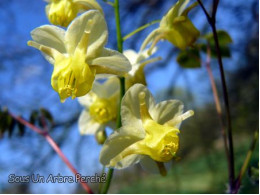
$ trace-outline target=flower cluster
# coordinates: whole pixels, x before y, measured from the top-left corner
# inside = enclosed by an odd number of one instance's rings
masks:
[[[179,128],[182,121],[193,115],[193,111],[183,112],[183,105],[181,101],[175,100],[164,101],[156,104],[150,92],[146,87],[146,81],[144,71],[146,65],[160,60],[160,57],[149,57],[158,51],[155,46],[159,40],[166,39],[180,49],[184,49],[192,45],[199,35],[199,32],[188,18],[187,13],[196,5],[194,4],[185,9],[190,0],[179,0],[161,20],[159,28],[155,29],[144,41],[138,54],[132,50],[126,50],[123,54],[105,47],[108,37],[107,26],[101,6],[94,0],[49,0],[45,10],[49,21],[54,25],[44,25],[32,30],[31,35],[33,40],[28,42],[28,45],[40,50],[43,55],[54,67],[51,79],[51,84],[53,88],[59,95],[61,101],[64,102],[69,96],[73,99],[77,97],[80,103],[84,108],[79,118],[79,129],[81,134],[93,134],[98,135],[104,133],[107,126],[115,130],[104,142],[100,156],[100,162],[107,167],[124,168],[140,162],[147,169],[156,169],[158,164],[170,161],[176,154],[179,148]],[[121,118],[122,126],[115,126],[115,121]],[[126,82],[119,82],[118,76],[123,77]],[[123,98],[121,89],[128,89]],[[150,49],[145,49],[150,42]],[[59,25],[67,29],[56,27]]]

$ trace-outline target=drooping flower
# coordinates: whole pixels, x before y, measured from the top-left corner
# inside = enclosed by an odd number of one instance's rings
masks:
[[[126,89],[130,88],[132,86],[137,83],[139,83],[145,85],[146,85],[146,81],[144,72],[144,68],[146,65],[154,62],[160,60],[160,57],[156,57],[148,59],[151,56],[149,55],[148,54],[148,50],[145,50],[141,52],[137,53],[133,50],[126,50],[125,49],[124,54],[129,60],[132,66],[132,69],[130,70],[126,76],[126,81],[125,79],[126,85]],[[152,53],[153,54],[156,50],[155,48]]]
[[[199,37],[200,33],[192,23],[189,19],[187,15],[190,10],[198,4],[196,3],[192,4],[191,6],[185,9],[186,6],[189,2],[189,0],[179,0],[168,12],[162,19],[158,28],[151,32],[144,41],[141,47],[141,51],[142,50],[150,43],[151,43],[151,48],[150,46],[149,52],[149,54],[158,42],[159,40],[164,39],[168,40],[170,42],[177,47],[183,50],[187,47],[192,45],[196,40]]]
[[[156,162],[167,162],[175,156],[179,148],[179,128],[182,121],[193,115],[192,109],[184,113],[183,112],[183,103],[177,100],[170,100],[161,102],[156,105],[152,96],[146,87],[140,84],[136,84],[127,91],[122,101],[121,111],[122,123],[122,127],[109,136],[105,142],[101,151],[100,158],[100,162],[104,165],[110,167],[114,167],[119,169],[128,167],[139,162],[147,169],[151,169],[156,168]]]
[[[47,17],[52,24],[61,26],[66,27],[69,25],[72,20],[76,17],[78,13],[92,9],[98,10],[103,14],[102,8],[100,6],[96,1],[97,0],[48,0],[49,4],[47,4],[45,9]]]
[[[78,98],[79,103],[85,107],[81,114],[78,122],[79,126],[80,134],[89,134],[87,135],[95,134],[99,131],[104,130],[105,126],[114,127],[114,123],[116,119],[117,115],[118,108],[119,102],[119,82],[118,78],[114,77],[110,77],[102,84],[97,81],[94,82],[92,90],[86,95],[82,97]]]
[[[62,29],[52,25],[45,25],[35,29],[31,33],[32,39],[35,41],[29,41],[28,45],[39,49],[50,63],[54,65],[54,69],[51,80],[51,84],[54,90],[59,93],[61,101],[65,101],[65,99],[71,96],[73,99],[87,94],[91,89],[96,74],[114,74],[124,76],[131,68],[130,62],[124,55],[116,51],[105,48],[104,47],[107,41],[108,32],[105,20],[102,14],[98,11],[90,11],[86,12],[75,19],[69,26],[66,32]]]

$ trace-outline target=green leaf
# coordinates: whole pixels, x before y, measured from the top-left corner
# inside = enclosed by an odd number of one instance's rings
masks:
[[[186,68],[197,68],[201,67],[201,64],[199,50],[195,48],[191,48],[180,52],[177,57],[177,61],[180,65],[181,67]]]
[[[25,131],[25,127],[22,123],[18,122],[17,125],[18,125],[19,135],[22,136],[24,135]]]
[[[7,129],[8,126],[7,125],[8,111],[9,110],[5,109],[1,112],[0,113],[0,138],[4,137],[3,136],[3,135]]]
[[[231,57],[231,54],[230,49],[228,45],[231,43],[232,43],[232,39],[228,33],[226,31],[222,30],[218,30],[217,33],[219,41],[220,52],[222,57]],[[215,43],[213,33],[209,33],[201,37],[205,39],[206,39],[207,43],[205,44],[199,44],[201,50],[206,53],[207,51],[207,44],[209,44],[211,52],[211,57],[216,58],[217,58],[217,55],[215,47]]]
[[[226,45],[220,45],[220,52],[222,57],[231,57],[231,53],[229,47]],[[211,56],[213,58],[217,58],[217,54],[215,46],[215,44],[210,44]],[[200,47],[201,51],[205,52],[206,54],[207,52],[207,44],[200,44]]]
[[[32,112],[30,116],[29,122],[32,124],[36,124],[34,123],[38,120],[39,114],[40,113],[36,110],[32,111]]]
[[[7,127],[9,139],[12,135],[15,127],[16,121],[11,117],[13,116],[8,115],[7,118]]]
[[[40,108],[40,111],[41,113],[44,117],[45,118],[53,125],[54,123],[53,117],[52,117],[51,113],[47,110],[43,108]]]
[[[217,33],[219,41],[219,44],[222,45],[227,45],[233,42],[231,37],[226,31],[222,30],[218,30]],[[203,36],[203,38],[205,38],[210,44],[214,44],[214,38],[213,33],[209,33]]]

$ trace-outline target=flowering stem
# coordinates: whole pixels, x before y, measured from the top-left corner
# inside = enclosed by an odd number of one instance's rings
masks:
[[[61,158],[63,161],[67,166],[74,174],[75,175],[79,174],[78,172],[73,166],[67,158],[63,153],[59,147],[49,134],[48,131],[44,130],[41,129],[37,127],[20,117],[14,115],[10,113],[8,114],[17,121],[26,126],[35,132],[43,136],[46,140],[51,146],[54,150]],[[80,181],[80,183],[85,190],[89,193],[91,194],[93,193],[90,187],[84,182]]]
[[[98,191],[99,195],[102,191],[103,183],[99,183],[99,187]],[[102,176],[105,172],[105,166],[103,166],[102,170],[101,174],[102,172]]]
[[[119,0],[115,0],[114,5],[114,10],[115,16],[116,26],[117,40],[117,44],[118,50],[121,54],[123,51],[123,40],[121,32],[120,18],[119,7]]]
[[[223,65],[221,54],[220,50],[218,37],[216,29],[216,25],[215,21],[217,9],[219,2],[219,0],[213,0],[212,15],[210,16],[204,6],[201,0],[197,0],[205,14],[210,25],[212,29],[215,45],[218,61],[221,76],[221,80],[224,99],[225,108],[227,125],[227,132],[228,140],[227,138],[229,149],[229,157],[230,161],[229,172],[229,184],[231,192],[234,187],[235,172],[234,167],[235,167],[234,162],[233,142],[232,133],[232,129],[230,112],[229,103],[228,93],[225,79],[225,75]]]
[[[117,36],[117,43],[118,51],[121,53],[123,53],[123,40],[121,32],[120,18],[119,7],[119,0],[115,0],[114,3],[114,9],[116,26]],[[116,127],[117,129],[121,127],[121,112],[120,114],[121,106],[121,102],[123,97],[125,93],[125,79],[126,78],[122,77],[120,79],[120,95],[118,113],[117,121],[117,125]],[[113,175],[114,170],[113,168],[109,168],[107,175],[107,180],[104,186],[102,193],[105,194],[108,192]]]
[[[122,126],[121,119],[121,105],[122,99],[125,93],[125,81],[124,77],[119,78],[120,80],[120,93],[119,106],[116,124],[116,127],[119,128]]]
[[[207,57],[205,66],[209,76],[210,81],[213,94],[216,107],[216,109],[219,119],[221,127],[221,131],[224,143],[224,146],[229,170],[231,169],[231,165],[229,155],[227,140],[226,131],[225,133],[225,128],[222,111],[220,103],[219,95],[218,94],[216,84],[213,76],[211,66],[210,68],[211,56],[211,52],[209,44],[207,46]]]
[[[123,38],[124,42],[126,40],[135,34],[139,32],[152,25],[160,22],[160,20],[155,20],[153,21],[148,23],[138,28],[125,36]]]

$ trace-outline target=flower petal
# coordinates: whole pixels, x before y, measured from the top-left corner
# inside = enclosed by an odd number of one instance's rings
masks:
[[[113,96],[118,95],[119,91],[119,84],[120,86],[119,79],[117,77],[113,76],[114,77],[110,77],[103,83],[101,83],[96,80],[93,85],[92,91],[96,94],[97,94],[99,98],[109,98]]]
[[[51,25],[44,25],[37,28],[32,31],[31,32],[32,39],[39,44],[52,48],[60,52],[61,53],[66,53],[66,49],[64,44],[64,40],[65,32],[64,30],[58,27]]]
[[[149,110],[149,112],[151,111],[155,103],[155,102],[152,96],[148,90],[144,85],[140,84],[136,84],[133,86],[127,91],[122,100],[121,113],[123,126],[132,126],[141,130],[143,130],[143,134],[144,132],[143,127],[140,116],[140,109],[139,96],[140,92],[144,92],[145,94],[145,98],[146,104]]]
[[[123,54],[126,56],[132,65],[135,64],[136,64],[138,56],[138,55],[134,50],[128,49],[130,50],[125,50]]]
[[[90,116],[88,111],[84,110],[81,114],[79,119],[78,124],[81,136],[82,135],[92,135],[96,133],[98,131],[104,129],[104,126],[94,121],[93,120]]]
[[[96,0],[72,0],[81,8],[79,9],[88,10],[92,9],[97,10],[101,12],[103,15],[103,11],[101,7],[97,2]]]
[[[177,117],[183,113],[183,107],[184,107],[182,102],[178,100],[167,100],[169,101],[164,101],[159,103],[155,105],[151,111],[151,114],[154,120],[163,125],[164,124],[169,121]]]
[[[135,61],[140,62],[142,62],[146,60],[157,51],[157,47],[154,47],[150,54],[149,53],[149,49],[143,50],[143,51],[138,53],[137,60]]]
[[[123,127],[118,131],[120,132],[115,132],[111,135],[108,138],[105,142],[101,151],[100,156],[100,161],[103,165],[108,166],[112,166],[111,164],[111,160],[117,156],[125,149],[134,143],[140,140],[141,139],[133,135],[124,133],[122,132],[132,132],[133,129],[130,127]],[[117,164],[116,162],[115,168],[122,169],[120,168],[125,168],[134,164],[138,163],[140,159],[140,155],[132,154],[133,155],[129,155],[124,158],[119,158]]]
[[[158,28],[156,29],[149,34],[144,41],[141,46],[141,47],[140,51],[144,50],[149,43],[150,43],[154,44],[153,43],[156,39],[159,35],[160,37],[161,32],[160,28]],[[152,48],[148,50],[148,54],[151,55],[151,53],[153,49],[154,48]]]
[[[103,16],[99,11],[95,10],[90,10],[77,17],[77,18],[73,20],[71,24],[69,25],[65,35],[65,40],[68,52],[68,53],[73,54],[75,49],[77,46],[84,32],[87,31],[91,34],[89,36],[88,45],[87,58],[90,59],[94,58],[101,53],[103,48],[106,43],[108,34],[107,27],[105,20]]]
[[[93,102],[94,102],[97,97],[97,95],[95,93],[91,92],[90,92],[84,96],[78,97],[78,100],[80,104],[87,108],[89,108]]]
[[[112,74],[123,75],[129,71],[131,70],[131,66],[129,60],[122,54],[116,51],[104,48],[101,56],[88,62],[86,62],[92,66],[92,67],[96,69],[96,73],[99,74]]]
[[[171,26],[174,19],[175,18],[181,15],[186,6],[189,2],[189,0],[178,0],[176,4],[172,7],[162,19],[160,23],[160,25],[161,27],[166,26]]]

